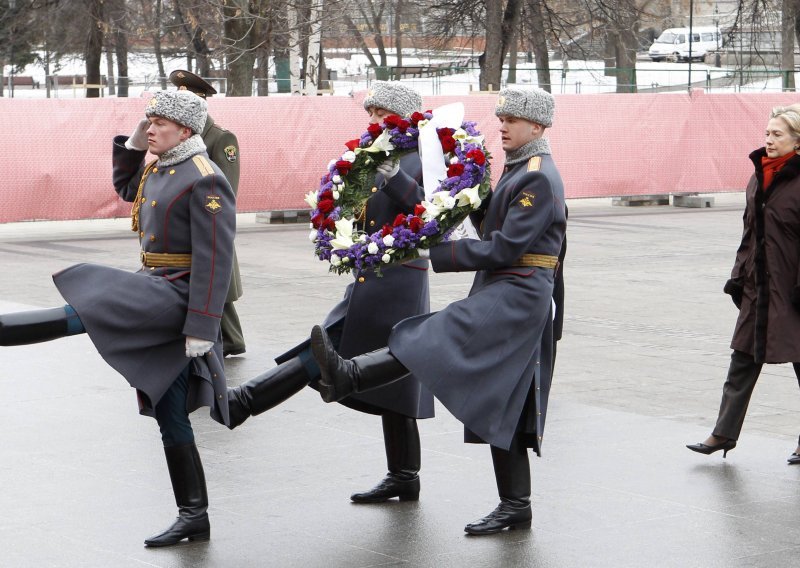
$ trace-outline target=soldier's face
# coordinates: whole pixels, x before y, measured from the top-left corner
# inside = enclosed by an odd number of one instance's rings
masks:
[[[498,117],[500,124],[499,130],[501,137],[503,150],[507,152],[515,150],[527,143],[541,136],[544,130],[544,127],[528,120],[516,117],[504,115]]]
[[[394,113],[388,110],[383,108],[370,106],[366,109],[369,116],[369,120],[370,124],[377,124],[382,122],[384,118]]]
[[[176,123],[168,119],[161,117],[154,116],[149,118],[150,125],[147,131],[148,137],[148,146],[151,153],[158,156],[171,149],[187,139],[191,136],[191,129]]]

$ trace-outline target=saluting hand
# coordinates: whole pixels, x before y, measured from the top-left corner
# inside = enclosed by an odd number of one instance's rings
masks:
[[[144,151],[148,149],[148,138],[147,131],[151,122],[145,118],[140,121],[131,135],[125,143],[125,147],[131,150]]]

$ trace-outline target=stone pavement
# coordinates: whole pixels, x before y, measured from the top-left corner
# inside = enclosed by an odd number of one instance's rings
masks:
[[[7,567],[211,567],[300,566],[304,568],[389,566],[678,567],[783,566],[800,564],[800,468],[785,465],[800,430],[800,395],[790,365],[767,366],[756,390],[738,447],[725,458],[691,453],[683,445],[704,439],[714,422],[730,352],[728,346],[737,311],[722,291],[740,237],[743,195],[719,195],[712,209],[613,208],[608,200],[573,200],[570,207],[565,336],[560,346],[542,459],[532,458],[534,528],[474,539],[461,532],[464,524],[489,512],[498,501],[487,447],[463,444],[461,426],[439,405],[436,419],[419,422],[423,447],[422,492],[420,502],[353,505],[348,494],[369,487],[386,472],[379,419],[322,403],[310,389],[232,432],[210,420],[204,408],[192,416],[209,484],[212,541],[157,550],[144,549],[142,539],[171,522],[175,509],[155,421],[137,415],[134,391],[100,359],[86,336],[2,350],[1,388],[7,398],[0,415],[0,565]],[[305,227],[257,225],[251,215],[241,215],[237,244],[246,293],[238,304],[249,348],[244,356],[227,360],[230,382],[236,384],[273,365],[272,358],[304,337],[340,296],[348,278],[329,275],[312,254]],[[91,261],[135,270],[138,245],[124,220],[0,225],[1,311],[61,305],[49,274],[73,263]],[[432,275],[433,305],[438,308],[467,294],[469,274]]]

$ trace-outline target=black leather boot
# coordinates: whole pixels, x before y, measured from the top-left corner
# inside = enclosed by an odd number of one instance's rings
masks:
[[[30,344],[48,341],[68,335],[68,318],[64,307],[52,308],[13,313],[0,315],[0,346],[12,346]]]
[[[499,505],[488,515],[467,525],[464,530],[470,535],[484,535],[497,533],[506,528],[511,530],[518,529],[527,529],[531,527],[532,515],[530,501],[531,480],[527,450],[515,436],[509,451],[492,446],[491,451],[500,501]]]
[[[178,516],[174,523],[164,531],[145,540],[145,545],[149,547],[171,546],[187,538],[191,541],[210,540],[210,525],[207,513],[208,499],[203,468],[195,443],[184,445],[164,448],[169,472],[178,509]]]
[[[420,468],[421,454],[419,436],[416,419],[392,412],[387,412],[382,415],[382,421],[388,469],[388,475],[377,485],[368,491],[351,495],[351,500],[357,503],[381,503],[397,496],[400,501],[415,501],[419,499],[420,485],[418,473]]]
[[[319,392],[325,402],[333,402],[341,400],[350,394],[364,392],[390,383],[405,377],[409,372],[392,354],[387,347],[349,359],[344,359],[339,356],[325,330],[319,326],[314,326],[311,335],[311,346],[313,355],[320,368]]]
[[[247,418],[263,413],[291,397],[309,384],[310,379],[306,370],[299,357],[295,357],[237,387],[228,389],[228,399],[230,419],[229,429],[233,429],[244,422]]]

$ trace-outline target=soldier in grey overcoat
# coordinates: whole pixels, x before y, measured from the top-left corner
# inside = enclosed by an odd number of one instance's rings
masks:
[[[370,271],[356,272],[342,299],[330,312],[322,324],[331,330],[342,353],[353,356],[370,351],[386,344],[393,325],[405,318],[429,312],[428,260],[415,259],[401,265],[385,268],[380,277]],[[377,503],[396,497],[402,500],[418,500],[420,488],[421,449],[416,419],[433,417],[433,396],[414,376],[371,392],[350,396],[341,401],[350,408],[381,416],[388,473],[373,489],[351,495],[352,501],[360,503]],[[275,359],[278,366],[229,392],[231,427],[282,402],[310,383],[313,387],[320,372],[310,355],[308,340]],[[417,153],[403,155],[399,162],[384,163],[379,167],[372,190],[373,196],[368,199],[362,216],[363,230],[373,232],[394,221],[398,214],[409,214],[424,198],[421,162]],[[373,82],[363,104],[374,124],[391,114],[407,117],[421,108],[421,97],[416,91],[398,82]]]
[[[140,413],[157,418],[179,515],[170,528],[145,540],[147,546],[168,546],[183,540],[208,540],[210,533],[206,484],[188,413],[202,406],[209,406],[214,420],[228,424],[227,390],[222,362],[220,320],[229,282],[235,230],[235,197],[221,170],[209,160],[200,134],[206,119],[206,101],[190,93],[161,91],[149,101],[145,113],[148,119],[141,121],[131,137],[117,136],[113,148],[113,180],[120,198],[133,203],[132,227],[139,235],[141,269],[135,273],[93,264],[77,264],[54,275],[54,282],[68,304],[62,308],[0,315],[0,345],[15,345],[40,342],[86,332],[103,358],[137,390]],[[158,159],[145,166],[144,159],[148,148]]]
[[[230,184],[235,196],[237,196],[240,176],[240,153],[238,140],[234,133],[218,125],[209,114],[201,135],[206,146],[208,156],[220,169]],[[232,274],[221,322],[223,345],[223,355],[226,357],[245,353],[246,347],[240,320],[234,304],[243,294],[242,284],[238,260],[234,249]],[[170,81],[180,90],[187,90],[203,98],[211,97],[218,92],[213,86],[197,75],[185,70],[176,70],[169,74]]]
[[[552,123],[554,100],[550,94],[540,90],[505,89],[500,92],[496,109],[506,158],[504,172],[485,209],[485,216],[479,224],[482,239],[464,239],[438,245],[429,250],[431,264],[436,272],[476,271],[469,297],[453,303],[437,313],[410,318],[396,324],[386,348],[351,359],[340,358],[326,331],[317,325],[312,332],[312,352],[321,369],[320,392],[328,403],[354,391],[361,392],[411,371],[465,426],[465,441],[490,443],[500,503],[491,514],[465,527],[466,532],[477,535],[531,526],[529,448],[541,453],[552,367],[552,303],[554,276],[566,228],[563,184],[543,133]]]
[[[767,125],[765,146],[749,154],[755,170],[747,186],[742,238],[738,248],[730,278],[724,286],[724,292],[730,295],[739,311],[731,343],[731,359],[722,395],[717,421],[710,436],[700,443],[686,445],[690,450],[705,454],[723,451],[723,457],[736,446],[752,394],[764,363],[793,363],[795,373],[800,383],[800,154],[800,105],[773,108]],[[788,459],[789,465],[800,463],[800,442]]]

